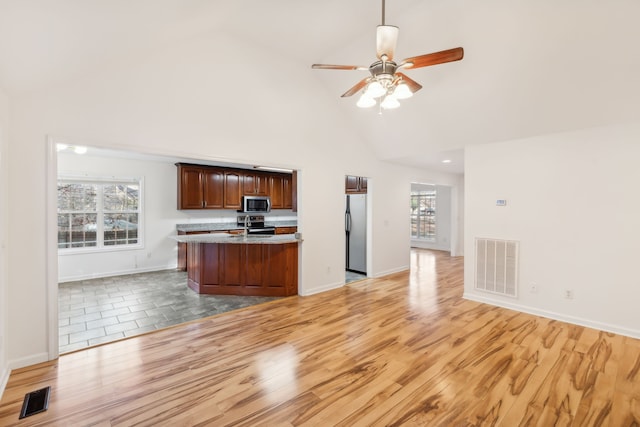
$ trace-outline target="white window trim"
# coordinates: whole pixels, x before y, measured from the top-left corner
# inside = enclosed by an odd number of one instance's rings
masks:
[[[410,236],[411,242],[416,245],[417,248],[421,244],[428,244],[437,243],[438,237],[438,222],[437,218],[438,212],[438,205],[437,190],[434,189],[435,198],[436,202],[436,208],[434,213],[435,225],[435,232],[433,236],[429,237],[417,237],[412,234]],[[425,190],[412,190],[410,198],[414,196],[414,192],[418,193]]]
[[[57,248],[59,256],[85,254],[139,250],[144,249],[144,232],[145,226],[144,219],[144,177],[129,177],[80,175],[71,173],[60,173],[57,178],[56,185],[60,182],[75,182],[105,184],[112,183],[134,183],[139,185],[138,216],[138,244],[118,245],[100,246],[73,248]],[[102,221],[97,221],[97,234],[103,232],[103,226]],[[98,206],[102,212],[102,200],[98,200]]]

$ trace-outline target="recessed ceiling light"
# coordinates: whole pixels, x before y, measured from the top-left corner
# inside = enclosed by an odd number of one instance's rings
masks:
[[[442,163],[449,163],[453,162],[449,159],[444,159],[446,160],[442,160]]]

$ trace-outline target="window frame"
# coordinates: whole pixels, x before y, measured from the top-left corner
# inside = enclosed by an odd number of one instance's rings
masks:
[[[411,201],[411,205],[410,209],[413,210],[414,198],[429,197],[432,201],[432,203],[428,203],[428,209],[434,212],[430,215],[426,214],[421,215],[419,211],[419,200],[417,204],[418,213],[415,214],[411,210],[410,215],[411,228],[410,231],[410,238],[415,241],[431,242],[432,243],[437,241],[438,230],[437,221],[437,189],[435,188],[432,190],[412,190],[410,194]],[[422,237],[419,231],[423,216],[425,218],[431,218],[431,221],[427,223],[433,225],[433,235]],[[413,220],[414,215],[416,216],[416,227],[417,235],[413,235]]]
[[[144,177],[121,177],[113,176],[109,177],[84,175],[80,176],[76,175],[63,173],[58,175],[56,186],[62,183],[71,183],[97,185],[98,189],[96,197],[96,246],[62,248],[56,243],[57,250],[59,255],[70,255],[137,250],[144,249]],[[104,234],[104,216],[114,212],[104,210],[104,186],[112,184],[138,185],[138,207],[137,211],[127,211],[127,213],[137,213],[138,216],[137,243],[116,245],[105,245]],[[60,212],[58,205],[57,214],[66,212]]]

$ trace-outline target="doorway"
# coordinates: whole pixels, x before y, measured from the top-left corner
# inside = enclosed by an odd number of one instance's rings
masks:
[[[452,200],[452,187],[434,184],[411,183],[411,203],[410,210],[411,232],[411,247],[437,250],[452,251],[452,223],[453,219]]]
[[[236,220],[237,212],[184,212],[176,209],[176,194],[166,190],[175,186],[175,162],[183,159],[161,154],[139,153],[88,146],[88,153],[81,155],[58,151],[56,138],[49,137],[47,143],[47,250],[48,358],[52,360],[62,353],[111,341],[269,300],[265,297],[214,298],[195,294],[186,285],[186,272],[175,272],[176,243],[167,237],[175,232],[176,223],[207,222],[212,215],[217,221],[225,215]],[[144,205],[140,215],[139,233],[131,234],[131,225],[126,237],[145,242],[137,247],[124,248],[115,244],[101,251],[89,249],[86,253],[68,253],[61,257],[58,214],[58,184],[60,175],[74,175],[81,177],[92,175],[144,178],[144,191],[140,191],[140,203]],[[278,218],[298,215],[292,211],[278,211]],[[92,233],[92,224],[84,224],[81,231],[88,235]],[[198,162],[236,166],[212,160],[198,160]],[[72,160],[72,154],[86,158],[80,163]],[[93,294],[82,294],[84,284]],[[97,219],[92,223],[107,224],[104,220]],[[144,292],[149,297],[144,301]]]
[[[345,178],[345,264],[346,268],[345,277],[345,282],[348,283],[363,279],[367,277],[367,234],[368,223],[367,219],[368,205],[368,180],[366,177],[347,175]]]

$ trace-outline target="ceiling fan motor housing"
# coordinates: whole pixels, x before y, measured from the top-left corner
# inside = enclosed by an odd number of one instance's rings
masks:
[[[397,68],[397,64],[392,61],[377,61],[370,66],[369,70],[373,77],[380,79],[384,79],[388,75],[391,80],[393,77]]]

